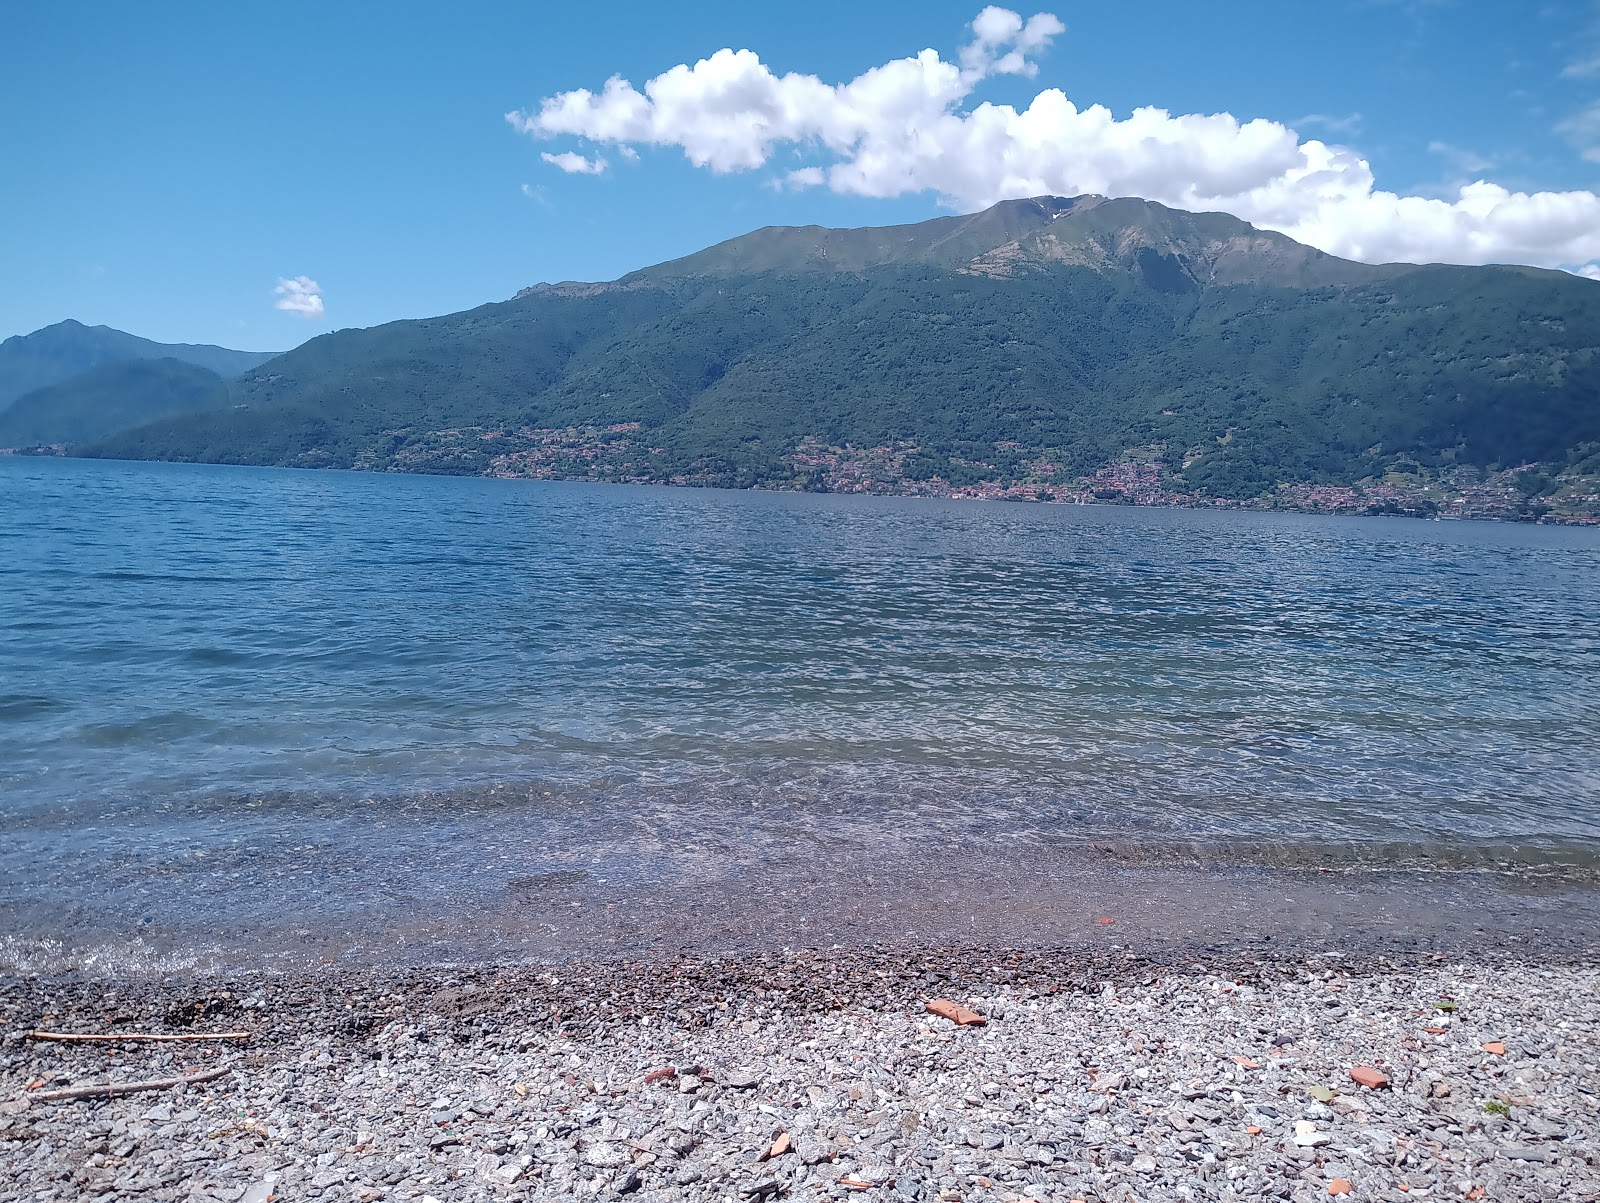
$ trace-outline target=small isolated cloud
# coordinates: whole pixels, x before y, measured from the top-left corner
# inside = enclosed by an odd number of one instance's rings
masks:
[[[604,158],[597,156],[591,159],[574,152],[565,152],[557,154],[546,152],[540,156],[544,161],[569,174],[578,174],[599,175],[606,171],[608,164]]]
[[[276,309],[296,314],[307,319],[321,318],[325,311],[322,291],[317,282],[306,276],[301,275],[291,278],[280,278],[274,290]]]
[[[1585,79],[1600,76],[1600,53],[1595,55],[1569,63],[1560,73],[1563,78],[1574,79]]]
[[[1316,113],[1304,115],[1294,120],[1291,125],[1296,128],[1320,128],[1335,137],[1351,137],[1360,133],[1364,123],[1364,115],[1358,112],[1341,116]]]
[[[1586,161],[1600,163],[1600,101],[1595,101],[1558,125],[1556,129],[1579,153]]]
[[[1574,274],[1587,279],[1600,282],[1600,262],[1586,264],[1580,267],[1575,270]]]
[[[597,91],[582,89],[550,95],[535,109],[506,114],[514,128],[537,139],[575,137],[603,147],[677,147],[694,166],[721,173],[761,170],[798,155],[799,163],[780,177],[787,187],[823,187],[849,196],[886,197],[931,192],[952,208],[971,210],[1005,199],[1043,194],[1137,196],[1187,210],[1227,212],[1343,257],[1369,261],[1515,262],[1554,266],[1600,260],[1600,197],[1591,191],[1521,192],[1479,178],[1438,198],[1381,190],[1369,161],[1345,145],[1306,138],[1283,122],[1139,106],[1120,118],[1101,104],[1077,105],[1059,87],[1040,90],[1024,108],[974,99],[983,81],[999,75],[1026,76],[1065,27],[1048,12],[1028,18],[992,5],[977,16],[953,61],[930,49],[872,67],[852,80],[831,84],[814,75],[773,72],[753,50],[724,48],[692,64],[674,64],[639,87],[615,75]],[[1600,162],[1600,111],[1592,119],[1580,114],[1561,131]],[[543,156],[564,169],[597,170],[588,158],[572,153]],[[1352,119],[1322,117],[1323,130],[1352,133]]]
[[[1463,174],[1475,175],[1487,171],[1495,166],[1494,162],[1470,150],[1442,141],[1431,141],[1428,147],[1430,153],[1443,158]]]

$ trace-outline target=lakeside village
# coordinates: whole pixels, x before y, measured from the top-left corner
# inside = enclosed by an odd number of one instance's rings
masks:
[[[1403,460],[1383,477],[1347,485],[1284,484],[1264,495],[1246,499],[1219,498],[1192,491],[1173,477],[1158,448],[1137,449],[1085,476],[1073,477],[1047,453],[999,442],[988,460],[937,458],[961,474],[958,480],[926,470],[930,459],[911,441],[869,448],[831,446],[807,437],[783,461],[792,474],[738,476],[725,464],[695,460],[683,471],[673,470],[665,449],[649,446],[641,425],[630,423],[602,427],[385,431],[382,443],[355,456],[351,469],[623,484],[658,484],[952,499],[1230,509],[1508,521],[1600,527],[1600,474],[1563,472],[1536,462],[1488,473],[1466,465],[1435,473]],[[306,452],[285,466],[320,468],[342,466],[323,450]],[[0,454],[66,455],[67,445],[0,449]]]
[[[755,487],[856,494],[1083,504],[1223,508],[1537,522],[1600,526],[1600,475],[1556,474],[1537,462],[1487,474],[1466,466],[1435,474],[1409,463],[1379,479],[1348,486],[1288,484],[1265,496],[1240,501],[1208,497],[1182,488],[1153,449],[1133,452],[1085,477],[1071,479],[1047,456],[1013,443],[997,444],[992,460],[950,460],[968,479],[957,481],[919,471],[920,449],[909,441],[871,448],[836,447],[805,438],[787,458],[793,479],[762,479]],[[691,464],[686,471],[669,471],[663,448],[650,447],[638,423],[599,427],[498,431],[471,429],[391,433],[402,437],[386,454],[361,456],[353,466],[370,470],[448,471],[511,478],[700,486],[729,484],[725,468]]]

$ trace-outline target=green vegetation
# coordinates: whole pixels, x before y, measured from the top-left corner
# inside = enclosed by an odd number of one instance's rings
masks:
[[[1183,489],[1219,497],[1256,497],[1283,483],[1340,484],[1379,477],[1600,460],[1600,286],[1560,273],[1517,268],[1371,267],[1338,260],[1219,214],[1191,215],[1136,201],[1012,201],[981,214],[880,231],[766,230],[607,285],[549,285],[461,314],[322,336],[231,383],[231,409],[166,420],[94,444],[88,455],[482,473],[522,432],[638,426],[637,431],[571,457],[580,476],[599,453],[619,477],[747,486],[820,487],[792,458],[802,441],[859,449],[906,445],[905,479],[1068,481],[1139,451]]]
[[[63,384],[30,392],[0,412],[0,447],[28,448],[40,445],[79,443],[108,437],[164,418],[223,408],[230,404],[226,380],[210,370],[173,359],[133,359],[97,366]]]

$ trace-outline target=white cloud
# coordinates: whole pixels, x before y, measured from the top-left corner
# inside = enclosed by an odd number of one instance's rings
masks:
[[[598,92],[582,89],[550,96],[535,110],[507,114],[514,127],[536,138],[575,136],[606,146],[677,146],[694,165],[722,173],[762,169],[781,147],[814,160],[782,177],[790,187],[825,186],[837,192],[879,198],[931,190],[954,208],[978,209],[1001,199],[1050,193],[1136,195],[1184,209],[1226,211],[1339,255],[1371,261],[1520,262],[1554,266],[1600,259],[1600,197],[1589,191],[1525,193],[1480,180],[1437,199],[1378,190],[1370,164],[1352,149],[1300,137],[1282,122],[1142,107],[1120,118],[1099,104],[1080,108],[1057,88],[1042,90],[1021,110],[1007,104],[968,103],[979,83],[997,74],[1031,75],[1036,57],[1064,28],[1050,13],[1024,20],[1016,13],[990,6],[973,21],[969,40],[952,63],[931,49],[883,64],[834,86],[810,74],[775,75],[751,50],[722,49],[692,65],[675,65],[638,88],[616,76]]]
[[[1307,114],[1296,119],[1291,123],[1294,128],[1319,127],[1336,136],[1353,136],[1360,133],[1364,123],[1364,115],[1358,111],[1343,116],[1318,113]]]
[[[1476,174],[1484,172],[1494,167],[1494,162],[1473,151],[1442,141],[1431,141],[1428,147],[1429,152],[1444,158],[1460,171],[1469,174]]]
[[[303,275],[290,278],[280,278],[273,292],[278,298],[274,305],[276,309],[296,314],[308,319],[317,319],[324,316],[324,302],[321,288],[315,281]]]
[[[1600,101],[1595,101],[1557,126],[1557,132],[1564,136],[1586,161],[1600,163]]]
[[[598,175],[604,173],[608,166],[607,161],[602,157],[597,156],[591,159],[574,152],[565,152],[557,154],[546,152],[541,154],[541,159],[568,174],[585,174]]]
[[[1564,67],[1560,74],[1563,78],[1576,79],[1583,79],[1600,76],[1600,53],[1587,58],[1577,60]]]
[[[1580,267],[1575,270],[1574,274],[1587,279],[1596,281],[1600,281],[1600,262],[1586,264]]]

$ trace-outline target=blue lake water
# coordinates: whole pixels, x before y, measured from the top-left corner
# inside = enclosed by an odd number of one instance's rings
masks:
[[[1305,848],[1363,863],[1591,864],[1600,837],[1600,531],[1507,525],[728,492],[0,457],[0,900],[14,932],[32,939],[83,931],[253,922],[288,908],[298,924],[496,891],[577,871],[611,886],[726,876],[740,865],[923,848],[1181,850],[1190,858],[1293,860]]]

